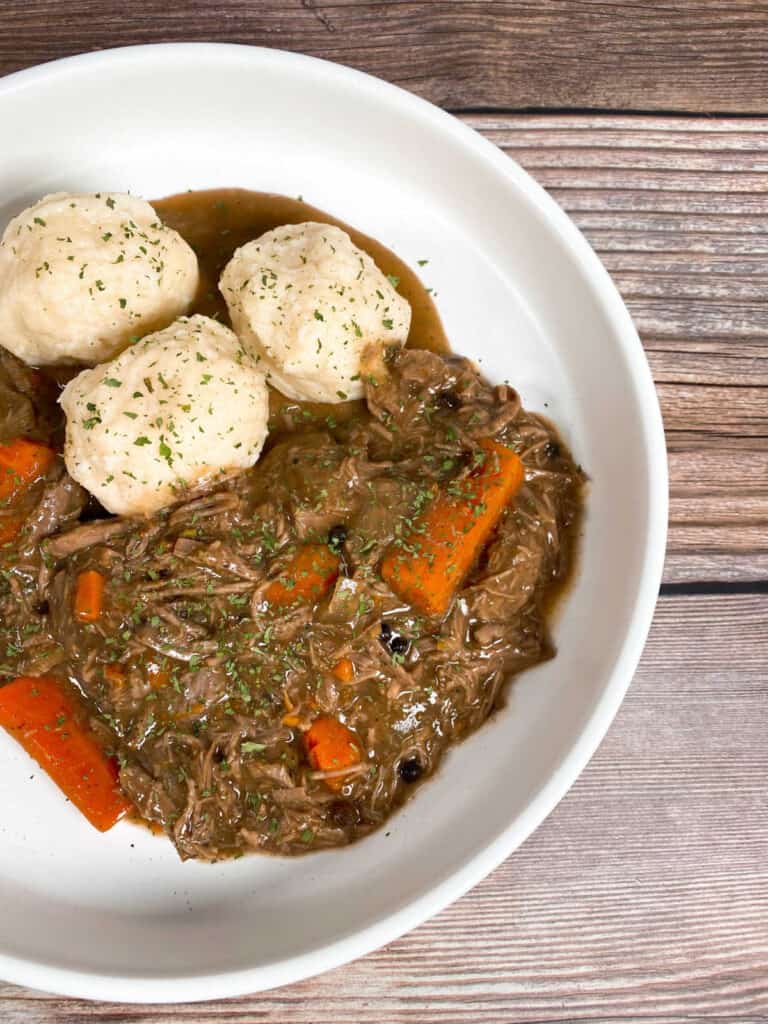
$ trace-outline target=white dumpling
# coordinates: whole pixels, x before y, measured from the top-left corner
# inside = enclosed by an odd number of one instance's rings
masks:
[[[11,220],[0,242],[0,344],[30,365],[93,364],[112,358],[136,337],[165,326],[190,308],[198,286],[199,275],[196,255],[178,233],[162,223],[154,209],[145,200],[125,194],[103,192],[94,194],[60,193],[47,196]]]
[[[148,515],[177,501],[192,489],[218,482],[253,465],[258,459],[268,432],[268,391],[265,380],[232,331],[206,316],[179,319],[165,330],[150,334],[110,362],[83,371],[67,385],[59,399],[66,415],[65,463],[71,476],[97,498],[109,512],[124,515]]]
[[[222,274],[220,287],[228,307],[232,324],[247,349],[258,358],[269,382],[289,398],[333,403],[362,397],[361,355],[368,343],[405,344],[411,321],[411,307],[367,254],[354,245],[347,232],[326,224],[311,222],[275,228],[237,250]]]

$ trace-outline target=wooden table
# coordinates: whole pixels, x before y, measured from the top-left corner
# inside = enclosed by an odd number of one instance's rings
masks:
[[[605,0],[514,2],[287,2],[164,0],[4,0],[0,10],[0,74],[69,53],[137,42],[194,38],[246,42],[303,51],[364,68],[421,94],[453,111],[526,167],[573,217],[610,269],[636,321],[655,376],[666,422],[671,472],[671,519],[667,565],[653,630],[636,679],[606,741],[565,800],[518,852],[463,900],[400,940],[354,964],[289,988],[232,1001],[172,1007],[124,1007],[68,1000],[0,984],[0,1020],[7,1022],[256,1022],[470,1024],[533,1021],[689,1022],[712,1018],[742,1024],[768,1021],[768,253],[768,4],[755,2],[609,2]]]

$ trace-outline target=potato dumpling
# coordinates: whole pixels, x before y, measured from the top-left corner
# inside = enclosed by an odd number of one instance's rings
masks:
[[[94,194],[59,193],[47,196],[11,220],[0,242],[0,344],[30,365],[95,364],[112,358],[136,337],[165,326],[190,308],[200,279],[195,253],[177,232],[164,225],[148,202],[127,194],[102,192]]]
[[[108,511],[122,515],[148,515],[183,498],[190,490],[213,484],[252,466],[258,459],[268,431],[268,390],[263,376],[232,331],[211,319],[200,315],[178,320],[165,330],[150,334],[110,362],[83,371],[67,385],[59,399],[66,415],[65,463],[71,476],[97,498]]]
[[[367,254],[355,246],[347,233],[332,225],[310,222],[276,228],[237,250],[222,274],[220,287],[228,307],[233,326],[247,350],[257,358],[270,383],[289,398],[333,403],[362,397],[361,354],[368,343],[405,344],[411,321],[411,307]]]

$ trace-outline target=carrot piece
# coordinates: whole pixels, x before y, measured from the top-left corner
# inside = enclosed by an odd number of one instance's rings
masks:
[[[6,544],[15,539],[21,530],[23,523],[23,518],[19,516],[6,516],[0,520],[0,545]]]
[[[170,681],[170,672],[151,661],[147,666],[147,678],[153,689],[159,689],[167,685]]]
[[[455,593],[472,567],[508,504],[523,483],[524,471],[520,458],[512,450],[490,439],[479,442],[486,453],[485,462],[459,484],[460,493],[441,492],[417,519],[401,541],[390,546],[382,562],[381,575],[395,593],[416,609],[428,615],[441,615],[446,612]]]
[[[310,764],[315,770],[326,772],[341,772],[345,769],[354,767],[360,764],[362,757],[361,748],[356,736],[349,728],[332,716],[319,716],[304,736],[304,740]],[[341,774],[337,777],[327,778],[323,780],[332,790],[340,789],[345,779]]]
[[[74,718],[74,708],[57,680],[50,677],[20,677],[0,689],[0,723],[40,765],[61,790],[99,832],[108,830],[132,807],[119,788],[117,764],[114,758],[107,758],[92,735],[83,729]]]
[[[308,544],[301,547],[279,577],[272,581],[264,595],[267,602],[276,607],[287,607],[297,602],[317,602],[329,591],[339,574],[340,559],[324,544]]]
[[[38,442],[20,438],[0,446],[0,500],[7,500],[24,491],[47,472],[54,458],[54,453],[51,448]]]
[[[115,688],[120,689],[126,684],[126,674],[124,668],[118,663],[109,663],[104,667],[103,672],[104,676]]]
[[[354,666],[352,662],[349,658],[341,658],[334,666],[332,670],[334,676],[343,683],[349,683],[353,680],[355,675]]]
[[[89,570],[78,574],[75,597],[75,616],[80,622],[92,623],[98,621],[101,616],[103,607],[103,598],[105,583],[104,577],[98,572],[94,570]]]
[[[188,707],[185,711],[180,711],[173,716],[175,721],[186,721],[202,714],[205,710],[205,706],[202,702],[197,702]]]

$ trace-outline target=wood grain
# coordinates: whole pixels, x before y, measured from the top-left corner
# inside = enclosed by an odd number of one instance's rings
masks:
[[[670,457],[670,527],[665,582],[768,580],[768,119],[623,117],[570,115],[554,117],[477,115],[464,118],[528,169],[572,216],[600,255],[627,302],[648,355],[662,405]]]
[[[204,1024],[269,1021],[285,1024],[359,1024],[363,1021],[409,1024],[489,1024],[575,1021],[680,1024],[713,1019],[731,1024],[768,1021],[768,824],[765,783],[768,776],[768,707],[765,668],[768,663],[768,595],[662,598],[640,669],[615,724],[587,770],[551,817],[504,865],[459,902],[407,936],[365,959],[304,983],[262,995],[195,1006],[131,1007],[64,1000],[0,984],[0,1019],[6,1024],[69,1024],[92,1021],[167,1024],[180,1020]]]
[[[129,4],[105,0],[5,0],[0,7],[0,74],[56,57],[111,46],[162,41],[214,40],[280,47],[337,61],[377,74],[453,110],[491,107],[497,109],[588,108],[766,113],[765,66],[768,59],[768,4],[746,0],[540,0],[536,1],[434,0],[427,2],[343,0],[201,0],[172,5],[162,0],[134,0]]]

